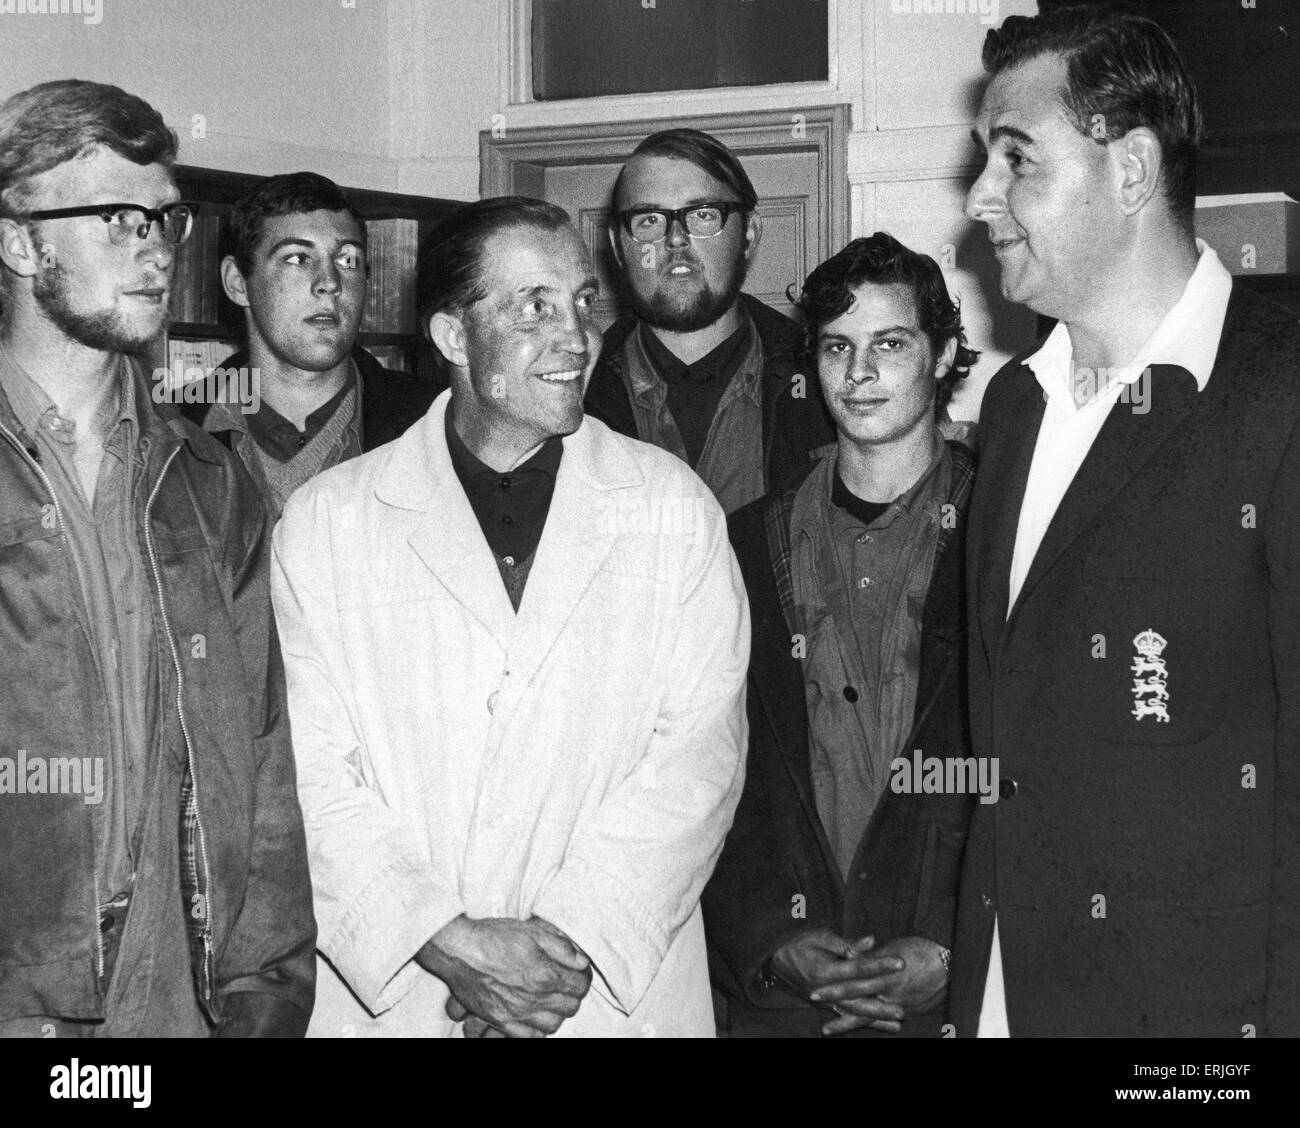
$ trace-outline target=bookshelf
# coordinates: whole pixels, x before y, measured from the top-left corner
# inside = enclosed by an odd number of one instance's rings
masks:
[[[170,323],[164,336],[150,352],[150,367],[197,366],[209,372],[244,343],[244,312],[226,297],[218,274],[221,260],[229,250],[225,223],[234,202],[264,178],[235,172],[178,165],[173,172],[182,198],[201,204],[190,239],[178,249],[174,272]],[[419,242],[440,219],[461,205],[460,201],[343,187],[368,224],[369,261],[366,308],[357,342],[386,367],[409,372],[431,381],[437,379],[434,354],[419,334],[414,307],[415,258]]]

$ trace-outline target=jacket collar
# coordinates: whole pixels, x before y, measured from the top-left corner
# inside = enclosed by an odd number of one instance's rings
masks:
[[[1232,287],[1232,278],[1212,248],[1198,238],[1199,259],[1180,296],[1130,362],[1120,370],[1120,382],[1130,383],[1138,379],[1143,369],[1156,364],[1184,368],[1194,377],[1199,392],[1204,390],[1211,376]],[[1059,322],[1040,347],[1025,360],[1050,400],[1061,402],[1074,411],[1072,349],[1067,327]]]
[[[1039,582],[1069,548],[1137,475],[1150,473],[1150,464],[1167,438],[1197,406],[1198,382],[1187,369],[1170,365],[1151,365],[1150,410],[1142,414],[1121,403],[1114,405],[1052,519],[1025,578],[1015,606],[1008,615],[1008,579],[1021,507],[1044,410],[1041,388],[1023,360],[1011,375],[1012,387],[1007,415],[993,424],[1005,438],[989,445],[993,453],[985,470],[989,478],[1006,484],[1006,492],[993,513],[990,529],[978,547],[980,560],[974,576],[981,633],[987,649],[990,640],[1000,639]],[[1233,285],[1213,370],[1214,381],[1229,381],[1241,347],[1235,331],[1248,295]]]
[[[391,454],[376,483],[375,494],[380,503],[423,514],[407,543],[439,581],[511,654],[512,674],[525,676],[541,662],[618,539],[618,491],[643,486],[645,477],[624,448],[623,440],[590,419],[563,440],[564,450],[547,519],[517,615],[512,608],[495,561],[453,467],[445,435],[445,419],[452,392],[443,392],[425,415],[391,446]]]

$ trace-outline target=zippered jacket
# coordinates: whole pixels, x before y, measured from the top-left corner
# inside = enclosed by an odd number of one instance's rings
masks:
[[[286,708],[283,672],[268,591],[269,537],[256,487],[232,454],[165,404],[154,407],[142,371],[135,371],[139,418],[154,410],[163,424],[150,446],[135,500],[138,541],[150,590],[159,680],[150,749],[184,758],[188,769],[177,802],[181,805],[180,868],[196,991],[217,1035],[301,1035],[313,1008],[315,925]],[[78,596],[57,500],[37,458],[24,447],[17,419],[0,399],[0,757],[37,745],[49,756],[81,756],[101,742],[108,720],[89,641],[74,612]],[[0,1020],[37,1014],[92,1021],[105,1016],[91,812],[79,794],[49,794],[28,802],[0,796]]]

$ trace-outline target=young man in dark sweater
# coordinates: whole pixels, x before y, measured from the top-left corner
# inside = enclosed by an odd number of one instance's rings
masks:
[[[229,298],[244,309],[249,347],[225,361],[226,370],[255,369],[260,402],[256,411],[246,415],[239,404],[223,402],[202,407],[198,422],[236,451],[259,487],[275,519],[294,490],[322,470],[396,438],[428,409],[437,388],[406,374],[388,371],[355,344],[364,309],[367,268],[366,224],[342,189],[328,179],[308,171],[269,177],[237,202],[229,219],[234,251],[222,262],[222,282]]]

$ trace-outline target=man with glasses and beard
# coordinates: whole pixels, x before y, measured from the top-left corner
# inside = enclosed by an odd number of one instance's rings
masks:
[[[172,173],[177,141],[153,107],[113,86],[62,80],[27,89],[0,107],[0,653],[4,655],[0,731],[0,1037],[301,1035],[313,1008],[315,931],[280,660],[268,593],[268,543],[264,505],[233,455],[163,404],[155,412],[146,376],[134,358],[164,327],[176,248],[190,233],[194,208],[180,201]]]
[[[650,135],[638,146],[615,180],[610,240],[635,311],[605,331],[601,356],[588,389],[584,410],[615,430],[670,451],[691,465],[728,513],[788,483],[810,464],[811,452],[836,440],[816,382],[798,375],[799,327],[740,289],[762,237],[755,189],[736,156],[714,137],[693,129],[672,129]]]

